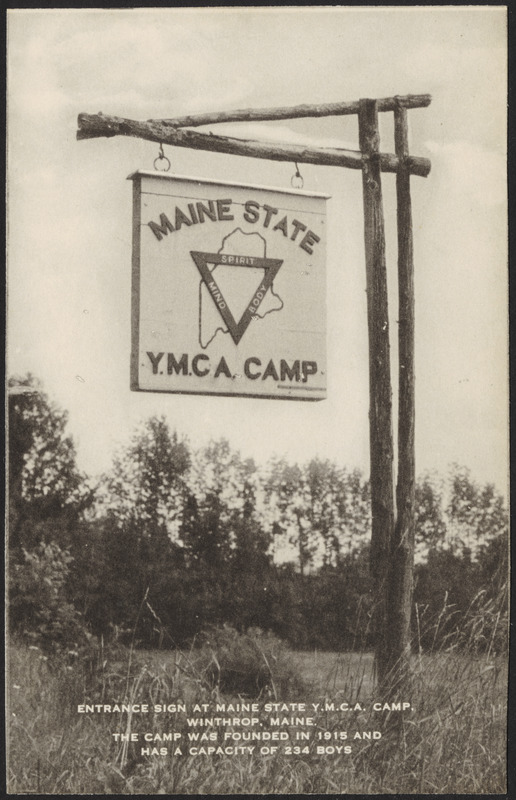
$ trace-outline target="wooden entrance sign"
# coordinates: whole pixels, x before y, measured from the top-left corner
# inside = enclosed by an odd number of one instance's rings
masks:
[[[414,288],[412,222],[410,191],[410,175],[427,177],[431,167],[429,159],[411,156],[408,149],[407,110],[429,106],[430,95],[410,95],[328,104],[210,113],[159,120],[138,121],[103,115],[79,114],[77,139],[118,136],[131,136],[170,145],[272,160],[362,169],[369,344],[370,422],[370,460],[372,519],[371,565],[375,586],[376,659],[380,691],[392,694],[400,690],[409,671],[410,631],[414,561],[414,497],[415,475],[414,432]],[[183,129],[222,122],[272,120],[347,115],[358,115],[360,149],[356,151],[340,148],[320,148],[260,142],[202,133]],[[381,179],[381,172],[396,172],[398,251],[399,337],[398,475],[395,495],[393,475],[394,461],[385,242]],[[378,124],[378,112],[392,112],[394,117],[395,154],[381,152]]]
[[[138,171],[130,176],[133,182],[133,256],[131,388],[137,391],[257,397],[298,400],[320,400],[326,398],[325,263],[326,229],[326,195],[169,175],[161,172]]]

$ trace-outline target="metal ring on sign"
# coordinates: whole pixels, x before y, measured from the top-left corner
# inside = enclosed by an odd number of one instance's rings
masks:
[[[297,162],[294,162],[296,167],[296,171],[294,175],[291,179],[291,184],[293,188],[303,189],[304,184],[304,180],[300,173],[299,168]]]
[[[159,155],[154,161],[154,168],[158,171],[163,171],[167,172],[170,170],[171,164],[170,160],[165,156],[162,143],[160,143]],[[161,169],[157,167],[157,162],[162,161],[167,162]]]

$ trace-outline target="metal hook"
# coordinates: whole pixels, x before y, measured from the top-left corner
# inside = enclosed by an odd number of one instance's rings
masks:
[[[302,189],[304,185],[304,180],[299,170],[297,162],[294,162],[296,167],[296,173],[292,176],[291,180],[291,184],[293,188],[297,188]]]
[[[154,161],[154,168],[159,171],[163,171],[168,172],[170,169],[171,163],[169,159],[165,156],[163,148],[163,144],[164,143],[160,142],[159,147],[159,153],[158,157]],[[161,170],[157,165],[157,161],[158,162],[162,161],[167,162],[166,163]]]

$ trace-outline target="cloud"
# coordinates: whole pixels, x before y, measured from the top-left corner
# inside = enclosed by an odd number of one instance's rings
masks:
[[[195,28],[167,15],[157,19],[152,15],[135,18],[131,15],[72,14],[67,17],[67,37],[63,36],[62,29],[51,17],[41,31],[36,18],[30,18],[17,52],[11,56],[11,88],[19,109],[31,114],[55,113],[59,108],[79,102],[92,113],[100,110],[120,116],[153,117],[169,117],[177,113],[187,113],[241,103],[250,90],[250,79],[243,73],[233,73],[230,80],[214,83],[213,76],[224,73],[225,49],[213,46],[221,34],[221,19],[211,17],[207,20],[197,17]]]
[[[432,172],[438,174],[442,174],[447,182],[452,185],[454,191],[459,193],[483,206],[493,206],[506,203],[506,158],[504,153],[490,150],[467,140],[461,140],[445,143],[430,140],[424,144],[432,154]]]
[[[427,43],[422,46],[420,42],[415,41],[413,47],[404,55],[414,74],[434,84],[455,88],[459,94],[465,86],[474,93],[474,99],[477,106],[482,98],[489,100],[489,94],[496,90],[504,92],[504,80],[507,58],[504,37],[505,31],[497,26],[486,26],[483,32],[487,43],[485,46],[467,47],[456,38],[444,45]],[[468,95],[463,95],[462,102],[469,100]],[[493,16],[489,22],[499,22]]]

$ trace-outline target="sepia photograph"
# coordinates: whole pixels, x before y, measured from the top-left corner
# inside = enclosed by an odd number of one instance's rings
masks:
[[[504,795],[507,791],[507,728],[509,648],[509,418],[507,133],[507,6],[341,6],[7,9],[6,660],[6,787],[8,795]]]

